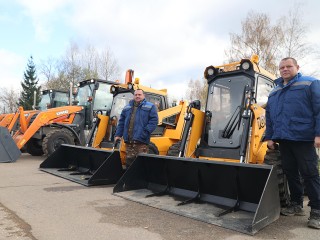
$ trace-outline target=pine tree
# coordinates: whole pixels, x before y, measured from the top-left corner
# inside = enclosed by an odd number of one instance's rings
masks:
[[[29,110],[33,109],[34,99],[34,93],[36,90],[36,106],[38,105],[41,99],[40,92],[40,86],[37,86],[39,80],[37,78],[35,65],[33,61],[32,55],[28,61],[26,70],[24,73],[24,80],[21,84],[23,90],[22,91],[19,100],[18,104],[24,108],[24,110]]]

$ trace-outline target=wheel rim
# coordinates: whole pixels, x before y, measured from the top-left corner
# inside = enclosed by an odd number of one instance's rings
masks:
[[[64,138],[58,138],[54,143],[53,148],[54,146],[54,150],[57,150],[61,145],[62,144],[68,144],[69,142]]]

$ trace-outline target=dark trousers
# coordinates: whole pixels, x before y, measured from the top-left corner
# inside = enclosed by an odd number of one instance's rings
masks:
[[[300,176],[303,178],[308,198],[309,198],[309,205],[312,209],[316,209],[320,210],[320,180],[318,166],[318,158],[315,147],[313,142],[296,141],[280,140],[279,143],[280,152],[281,152],[283,170],[287,177],[291,196],[291,201],[302,205],[303,201],[303,191],[304,189]]]

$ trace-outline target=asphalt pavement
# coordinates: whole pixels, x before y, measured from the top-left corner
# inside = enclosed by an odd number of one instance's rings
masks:
[[[136,240],[140,239],[157,240],[184,240],[211,239],[218,240],[222,239],[233,240],[253,239],[310,240],[319,239],[320,230],[311,229],[306,227],[308,216],[298,217],[286,217],[282,216],[275,222],[251,236],[177,215],[123,199],[112,194],[113,186],[87,187],[78,184],[46,173],[39,170],[39,166],[45,157],[33,157],[24,153],[15,163],[0,163],[0,240],[79,240]],[[310,209],[305,206],[307,213]]]

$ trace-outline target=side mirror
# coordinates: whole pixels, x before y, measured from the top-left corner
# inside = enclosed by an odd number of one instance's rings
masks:
[[[94,86],[94,90],[98,90],[99,88],[99,83],[97,81]]]
[[[72,95],[75,96],[78,94],[79,88],[77,87],[73,87],[72,90]]]
[[[201,106],[201,104],[200,100],[195,100],[191,103],[194,108],[200,110]]]
[[[205,113],[206,117],[211,118],[212,116],[212,111],[207,111],[209,110],[205,111]]]
[[[73,102],[72,100],[72,105],[74,106],[78,105],[79,101],[78,100],[74,100]]]

